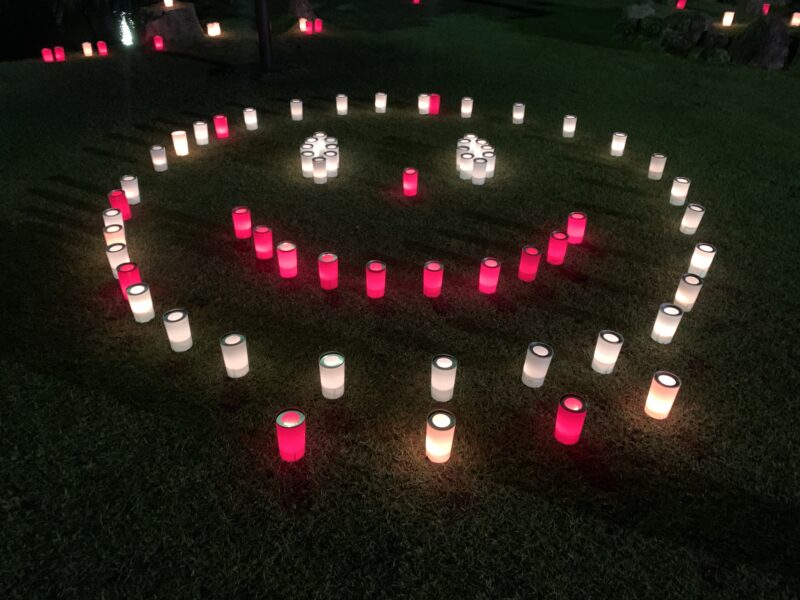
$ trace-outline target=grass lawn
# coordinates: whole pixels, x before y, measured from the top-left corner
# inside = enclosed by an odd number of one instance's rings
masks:
[[[800,551],[798,364],[798,107],[800,71],[766,73],[627,49],[611,38],[621,2],[464,2],[347,0],[319,6],[328,31],[314,39],[276,29],[277,74],[257,76],[255,36],[247,22],[222,22],[225,37],[178,55],[112,47],[113,57],[48,65],[34,61],[0,64],[0,146],[3,351],[0,357],[0,496],[3,508],[0,592],[3,598],[364,597],[465,598],[797,598]],[[179,306],[189,310],[196,345],[186,354],[171,353],[160,321],[135,323],[104,258],[100,213],[122,173],[138,174],[143,198],[127,228],[131,255],[152,287],[157,313]],[[432,465],[424,457],[425,417],[435,406],[429,395],[430,358],[445,351],[461,362],[452,410],[458,419],[453,455],[446,465]],[[684,317],[672,345],[657,345],[649,336],[659,303],[670,301],[698,240],[720,248],[694,310]],[[299,246],[300,276],[288,282],[233,239],[229,209],[248,204],[256,220]],[[588,212],[588,237],[560,269],[543,264],[537,282],[524,284],[515,277],[521,245],[545,243],[573,209]],[[147,148],[219,111],[229,114],[233,137],[170,159],[169,172],[153,173]],[[319,187],[301,177],[296,147],[317,129],[339,138],[343,154],[339,178]],[[497,176],[481,189],[459,180],[454,170],[454,142],[470,130],[498,148]],[[304,461],[290,465],[278,459],[273,422],[277,410],[294,404],[308,413],[308,450]],[[551,437],[557,399],[569,391],[586,396],[591,406],[581,442],[564,447]],[[667,421],[653,421],[642,412],[650,378],[657,368],[677,372],[684,385]],[[232,329],[247,334],[252,373],[237,382],[225,378],[217,338]],[[708,210],[696,236],[678,233],[682,210],[667,204],[672,176],[692,177],[690,199]],[[347,357],[347,390],[339,401],[321,399],[317,356],[335,348]],[[548,341],[557,353],[543,389],[530,390],[519,381],[527,343]],[[622,332],[626,342],[614,374],[601,376],[589,369],[597,332],[606,327]],[[388,263],[388,296],[377,303],[364,297],[363,263],[374,257]],[[316,283],[315,258],[324,249],[340,254],[341,289],[327,294]],[[421,295],[421,264],[432,257],[446,262],[444,295],[434,302]],[[498,294],[487,298],[476,290],[479,260],[489,254],[504,262]],[[419,166],[422,195],[410,203],[399,194],[404,166]],[[420,117],[415,96],[427,90],[442,94],[443,115]],[[657,150],[670,156],[663,182],[647,181],[648,156]],[[560,138],[561,117],[569,111],[580,116],[575,140]],[[624,158],[608,157],[611,132],[630,134]],[[240,119],[244,105],[259,109],[260,130],[247,133]],[[287,101],[297,96],[305,101],[306,120],[291,122]],[[350,95],[350,116],[336,117],[332,100],[337,92]],[[375,115],[371,97],[379,90],[389,93],[389,112]],[[528,105],[524,126],[510,125],[513,101]],[[474,119],[459,119],[459,99],[475,97]]]

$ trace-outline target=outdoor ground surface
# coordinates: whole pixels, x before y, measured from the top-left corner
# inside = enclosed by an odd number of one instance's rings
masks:
[[[528,3],[425,2],[424,6],[363,0],[322,6],[328,32],[316,38],[275,31],[279,73],[263,79],[255,75],[255,40],[246,23],[222,23],[227,37],[180,55],[114,48],[112,58],[47,65],[34,61],[0,65],[0,145],[3,335],[0,488],[3,509],[0,591],[2,598],[368,597],[463,598],[552,597],[797,598],[800,543],[797,281],[799,73],[724,67],[626,49],[611,39],[619,2]],[[181,305],[189,310],[196,346],[186,354],[171,353],[160,320],[136,325],[105,262],[101,229],[105,195],[128,172],[139,174],[143,200],[128,225],[129,252],[152,287],[157,313]],[[437,467],[424,458],[425,416],[435,406],[429,395],[429,358],[444,351],[460,359],[455,399],[447,406],[458,418],[452,460]],[[685,316],[672,345],[659,346],[648,338],[659,303],[670,300],[697,241],[717,244],[719,252],[694,311]],[[229,210],[238,203],[251,206],[256,221],[299,245],[301,276],[288,283],[233,240]],[[542,246],[572,209],[588,212],[587,243],[571,250],[564,268],[544,266],[535,284],[515,279],[519,250],[526,242]],[[225,111],[234,126],[232,139],[171,158],[168,173],[153,173],[147,147],[168,141],[170,131]],[[296,147],[319,129],[339,138],[342,149],[341,177],[321,187],[301,178]],[[480,189],[456,178],[454,142],[467,131],[487,138],[498,148],[498,176]],[[276,411],[295,404],[308,412],[308,456],[299,464],[280,463],[273,432]],[[583,394],[591,403],[582,440],[570,449],[551,438],[557,399],[566,392]],[[661,423],[642,413],[650,378],[656,369],[673,370],[684,384],[670,417]],[[709,210],[696,236],[677,231],[683,209],[668,206],[670,179],[678,174],[693,178],[690,198]],[[252,372],[239,382],[225,378],[217,338],[232,329],[248,335]],[[347,391],[337,402],[320,397],[316,357],[334,348],[347,356]],[[527,343],[549,341],[557,352],[544,388],[531,391],[519,382]],[[627,338],[614,375],[598,376],[589,367],[598,330],[617,329]],[[340,254],[342,287],[335,295],[319,291],[313,265],[323,249]],[[374,257],[388,262],[388,295],[375,303],[363,294],[363,264]],[[435,302],[421,296],[421,264],[432,257],[446,261],[445,295]],[[479,259],[489,254],[504,261],[499,293],[489,298],[476,292]],[[422,194],[412,203],[400,196],[401,169],[412,164],[421,170]],[[443,115],[424,119],[416,113],[416,95],[427,90],[443,95]],[[656,150],[669,155],[667,177],[657,184],[646,179],[647,158]],[[258,107],[261,129],[246,133],[241,123],[241,107]],[[614,130],[630,134],[624,158],[607,156]],[[560,138],[561,117],[569,111],[579,115],[577,138]],[[461,121],[457,107],[463,94],[475,97],[475,118]],[[288,99],[304,98],[306,120],[289,121]],[[375,115],[371,99],[379,89],[389,93],[389,113]],[[528,104],[525,126],[509,123],[514,100]],[[334,115],[334,94],[350,95],[350,116]]]

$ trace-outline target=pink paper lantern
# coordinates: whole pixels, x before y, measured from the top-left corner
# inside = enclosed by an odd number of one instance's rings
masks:
[[[305,33],[307,35],[312,35],[314,31],[313,32],[314,29],[312,19],[308,21],[306,26]]]
[[[118,278],[123,297],[126,301],[128,299],[127,288],[135,284],[141,283],[141,278],[139,269],[137,264],[132,262],[126,262],[117,266],[117,270]]]
[[[406,168],[403,172],[403,194],[407,197],[414,197],[417,195],[418,187],[418,171],[413,168]]]
[[[527,245],[522,248],[519,266],[518,276],[521,281],[527,282],[531,282],[535,280],[538,272],[541,258],[541,254],[538,249],[531,245]]]
[[[164,41],[162,36],[157,35],[153,37],[153,45],[155,50],[158,51],[163,51],[164,49]]]
[[[232,209],[232,218],[235,235],[237,239],[249,239],[252,234],[252,222],[250,209],[244,206],[237,206]]]
[[[550,234],[548,246],[547,262],[552,265],[562,265],[564,262],[568,246],[568,235],[560,231],[555,231]]]
[[[264,260],[271,259],[273,255],[273,241],[272,230],[268,227],[260,225],[253,228],[254,249],[257,259]]]
[[[432,298],[440,297],[442,289],[444,270],[444,264],[438,261],[432,260],[424,263],[423,276],[423,293],[425,297]]]
[[[429,115],[438,115],[440,110],[440,95],[435,93],[429,94]]]
[[[283,460],[287,462],[294,462],[302,459],[305,453],[306,439],[306,415],[301,411],[297,409],[287,409],[279,413],[276,418],[276,427],[277,441],[280,455]]]
[[[501,264],[498,260],[492,257],[486,257],[482,259],[479,277],[479,291],[485,294],[492,294],[496,291],[499,280]]]
[[[578,245],[582,243],[585,234],[586,224],[586,214],[582,212],[571,212],[568,217],[567,232],[569,244]]]
[[[686,6],[687,2],[687,0],[677,0],[675,8],[682,11]]]
[[[318,258],[318,270],[321,290],[332,290],[338,288],[338,256],[332,252],[322,252]]]
[[[101,56],[107,56],[108,54],[108,49],[107,45],[105,41],[99,41],[97,42],[97,46],[98,54]]]
[[[761,6],[761,11],[764,16],[768,15],[771,7],[772,6],[768,3],[763,3]]]
[[[314,33],[319,33],[323,31],[323,20],[319,18],[315,18],[314,21]]]
[[[289,241],[285,241],[278,244],[276,248],[279,268],[279,273],[282,278],[293,278],[297,276],[298,272],[297,248],[295,244]]]
[[[368,297],[374,299],[382,298],[385,294],[386,280],[386,264],[377,260],[372,260],[366,263],[366,292]]]
[[[108,193],[108,200],[111,207],[120,210],[124,221],[129,220],[132,216],[129,202],[125,193],[120,189],[115,189]]]
[[[578,442],[583,428],[588,404],[581,397],[574,395],[567,395],[562,397],[559,401],[558,409],[556,417],[554,436],[560,443],[567,445],[573,445]]]
[[[418,5],[420,4],[420,0],[412,0],[412,4],[414,5]]]
[[[66,59],[64,48],[59,46],[56,46],[53,51],[56,62],[64,62]]]
[[[220,115],[213,116],[213,121],[216,135],[217,139],[223,139],[228,138],[229,134],[228,124],[226,115]]]
[[[49,48],[42,48],[41,51],[42,58],[45,63],[54,63],[54,58],[53,51]]]

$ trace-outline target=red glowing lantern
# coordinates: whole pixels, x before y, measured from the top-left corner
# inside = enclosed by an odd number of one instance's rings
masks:
[[[107,56],[108,54],[108,48],[106,42],[102,41],[98,41],[97,43],[97,47],[98,53],[100,56]]]
[[[412,4],[414,5],[418,5],[420,4],[420,0],[412,0]]]
[[[288,409],[279,413],[276,418],[276,427],[277,441],[280,455],[283,460],[287,462],[294,462],[300,460],[305,455],[306,437],[306,415],[301,411],[297,409]]]
[[[371,260],[366,265],[366,287],[367,297],[375,299],[381,298],[385,295],[386,277],[386,264],[377,260]]]
[[[583,398],[575,395],[567,395],[562,397],[559,401],[558,409],[556,417],[554,436],[560,443],[567,445],[573,445],[578,442],[583,428],[588,405]]]
[[[42,58],[45,63],[50,63],[54,62],[54,58],[53,51],[49,48],[42,48],[41,52]]]
[[[64,48],[59,46],[57,46],[53,49],[55,61],[58,62],[64,62],[66,59]]]
[[[338,288],[338,258],[336,254],[332,252],[322,252],[318,258],[318,269],[320,285],[323,290],[332,290]]]
[[[298,271],[297,248],[295,244],[289,241],[285,241],[278,244],[276,248],[279,268],[279,273],[282,278],[293,278],[297,276]]]
[[[771,7],[772,6],[768,3],[763,3],[761,6],[761,11],[764,16],[768,15]]]
[[[273,245],[272,230],[268,227],[261,225],[254,227],[253,232],[254,246],[256,257],[261,260],[271,259],[273,255]]]
[[[568,243],[571,244],[578,245],[582,243],[584,237],[586,225],[586,214],[581,212],[573,212],[569,214],[567,227]]]
[[[235,235],[237,239],[249,239],[252,234],[252,223],[250,209],[243,206],[237,206],[232,209],[232,217]]]
[[[319,33],[323,31],[323,20],[319,18],[315,18],[314,21],[314,33]]]
[[[429,115],[438,115],[440,110],[440,95],[435,93],[429,94]]]
[[[153,37],[153,41],[154,49],[157,51],[163,51],[164,47],[164,41],[162,36],[157,35]]]
[[[217,139],[223,139],[228,138],[229,134],[228,124],[226,115],[220,115],[213,116],[213,121],[216,135]]]
[[[442,290],[444,270],[444,264],[438,261],[432,260],[424,263],[423,278],[423,295],[429,298],[436,298],[440,296]]]
[[[518,274],[519,279],[525,282],[533,282],[536,278],[541,258],[541,254],[539,250],[533,246],[527,245],[522,248]]]
[[[117,274],[123,297],[127,300],[127,289],[128,287],[142,282],[139,269],[136,263],[130,262],[126,262],[117,266]]]
[[[481,262],[479,278],[479,291],[485,294],[492,294],[496,292],[500,274],[501,264],[497,259],[490,257],[485,257]]]
[[[676,9],[681,10],[683,10],[686,6],[687,0],[677,0],[676,5]]]
[[[555,231],[550,234],[548,246],[547,262],[552,265],[562,265],[564,262],[568,246],[568,235],[560,231]]]
[[[131,209],[126,194],[120,189],[115,189],[108,193],[108,200],[111,207],[120,210],[124,221],[131,219]]]
[[[418,187],[418,171],[413,168],[406,168],[403,172],[403,194],[407,197],[414,197],[417,195]]]
[[[313,33],[313,22],[312,20],[308,20],[305,30],[304,30],[306,35],[312,35]]]

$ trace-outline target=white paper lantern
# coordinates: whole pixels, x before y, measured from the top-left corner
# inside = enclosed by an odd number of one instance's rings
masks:
[[[666,154],[654,153],[651,157],[648,173],[648,179],[657,181],[662,179],[667,160]]]
[[[325,399],[337,399],[343,396],[345,388],[345,359],[342,354],[335,352],[329,352],[321,355],[319,359],[319,369],[322,394]]]
[[[93,50],[91,42],[83,42],[82,45],[83,56],[89,57],[93,55]]]
[[[453,397],[458,364],[456,358],[445,354],[434,356],[431,363],[431,399],[442,402],[450,401]]]
[[[327,150],[322,154],[326,162],[327,176],[329,178],[334,178],[338,176],[339,160],[339,156],[338,151],[332,150]]]
[[[163,314],[163,321],[171,349],[175,352],[184,352],[188,350],[192,347],[193,343],[190,325],[187,311],[183,309],[172,309]]]
[[[474,158],[474,154],[468,152],[461,154],[459,164],[460,178],[464,180],[471,180],[472,176]]]
[[[626,144],[627,138],[627,134],[620,132],[615,132],[612,137],[611,148],[610,153],[612,157],[619,157],[623,156]]]
[[[126,241],[124,225],[117,224],[113,224],[104,227],[103,231],[105,243],[107,247],[114,244],[126,244]]]
[[[670,204],[676,206],[681,206],[685,203],[691,183],[690,179],[683,177],[675,177],[673,183],[670,194]]]
[[[694,234],[697,230],[705,212],[704,206],[694,203],[689,203],[686,208],[684,215],[679,228],[680,232],[689,235]]]
[[[669,344],[672,340],[684,313],[678,306],[669,303],[665,303],[660,305],[656,320],[651,333],[651,338],[655,341],[662,344]]]
[[[701,242],[696,245],[695,249],[690,261],[688,272],[698,275],[705,278],[717,252],[716,248],[712,245],[707,243]]]
[[[604,330],[599,333],[591,366],[594,371],[603,374],[608,374],[612,373],[621,350],[624,340],[623,336],[616,332],[609,330]]]
[[[681,276],[679,284],[675,295],[674,304],[681,308],[685,312],[690,312],[694,305],[703,286],[703,279],[696,274],[686,273]]]
[[[233,332],[225,335],[220,338],[220,345],[224,363],[228,377],[234,379],[245,376],[249,371],[249,363],[246,339],[243,334]]]
[[[522,376],[522,382],[527,386],[531,388],[538,388],[543,386],[545,378],[554,355],[553,347],[541,342],[534,342],[528,345]]]
[[[427,419],[426,438],[425,446],[427,459],[434,463],[445,463],[450,459],[454,437],[456,421],[455,416],[447,411],[438,410],[430,412]]]
[[[115,279],[118,279],[117,267],[123,263],[130,262],[126,243],[115,243],[110,245],[106,246],[106,255],[113,275]]]
[[[490,178],[494,177],[495,173],[496,160],[496,156],[495,152],[491,151],[484,151],[482,157],[487,160],[486,173],[486,177]]]
[[[651,384],[645,406],[645,413],[652,418],[661,420],[666,419],[670,412],[681,386],[681,382],[676,374],[665,371],[657,371],[651,380]]]
[[[721,23],[723,27],[728,27],[732,26],[734,21],[735,15],[735,11],[725,11],[723,14],[722,23]]]
[[[126,291],[130,307],[132,311],[134,318],[137,323],[145,323],[154,319],[155,315],[153,303],[149,287],[146,283],[137,283],[128,287]]]
[[[133,175],[123,175],[120,179],[120,185],[127,198],[130,205],[140,204],[140,191],[137,177]]]
[[[193,123],[193,129],[196,143],[199,146],[209,145],[209,135],[208,126],[207,122],[203,121],[197,121]]]
[[[565,115],[563,121],[562,132],[563,138],[574,138],[577,126],[577,115]]]
[[[485,184],[487,169],[487,159],[483,158],[475,158],[473,162],[472,177],[472,181],[473,185],[483,185]]]
[[[103,211],[103,223],[104,227],[112,225],[120,225],[124,227],[124,220],[122,214],[120,210],[115,208],[108,208]]]
[[[246,128],[249,131],[258,130],[258,118],[256,108],[248,107],[243,109],[243,113],[244,121]]]
[[[474,103],[473,98],[469,97],[463,97],[461,103],[461,118],[471,118],[473,110]]]
[[[460,145],[462,146],[457,146],[456,151],[456,168],[459,173],[461,172],[461,155],[470,151],[470,145]]]
[[[521,103],[514,103],[512,110],[512,124],[521,124],[524,122],[525,108],[525,104]]]
[[[315,184],[323,184],[327,183],[327,170],[326,161],[324,157],[318,157],[320,156],[312,158],[313,172],[313,179]]]
[[[388,97],[386,93],[382,92],[378,92],[375,96],[375,113],[386,113],[387,103]]]
[[[420,115],[428,115],[430,107],[430,98],[428,94],[418,94],[418,110]]]
[[[207,25],[207,33],[209,37],[217,37],[221,35],[221,28],[219,22],[209,22]]]
[[[180,131],[173,131],[171,135],[175,152],[177,156],[187,156],[189,153],[188,137],[186,131],[178,130]]]
[[[313,160],[315,156],[315,151],[305,150],[301,152],[301,165],[302,173],[304,178],[313,178]]]
[[[165,147],[160,145],[153,145],[150,150],[151,158],[155,172],[162,172],[168,170],[167,155]]]
[[[336,96],[336,105],[337,115],[348,115],[348,98],[345,94],[340,94]]]
[[[292,99],[290,102],[290,109],[291,119],[294,121],[301,121],[303,118],[303,104],[302,100],[298,99]]]
[[[794,12],[791,17],[790,24],[791,27],[800,27],[800,12]]]

